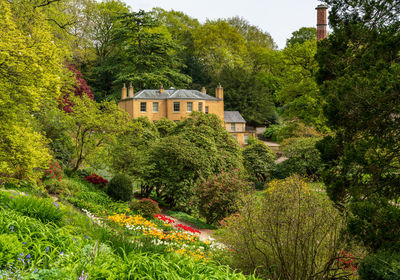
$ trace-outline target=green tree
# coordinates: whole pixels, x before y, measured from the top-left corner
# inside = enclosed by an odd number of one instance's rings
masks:
[[[396,1],[325,1],[331,8],[329,19],[333,30],[332,35],[319,43],[317,57],[320,67],[318,78],[321,85],[321,92],[327,102],[325,110],[329,125],[337,134],[325,138],[319,145],[323,159],[328,165],[324,178],[330,198],[349,212],[349,230],[354,238],[363,242],[366,247],[373,251],[381,249],[398,249],[400,245],[400,223],[393,217],[398,217],[400,209],[392,206],[400,197],[400,175],[399,170],[400,154],[399,123],[400,107],[399,91],[400,85],[399,75],[400,71],[399,56],[400,48],[399,17],[400,3]],[[386,231],[388,223],[390,223],[391,231]]]
[[[323,108],[324,100],[321,95],[316,80],[316,75],[318,71],[318,64],[315,58],[317,50],[317,44],[315,39],[307,41],[302,44],[294,44],[290,45],[282,51],[282,56],[283,70],[279,80],[280,86],[276,93],[276,98],[282,105],[283,116],[290,119],[297,118],[307,125],[312,125],[316,127],[320,130],[324,130],[326,120],[323,114]]]
[[[161,84],[167,87],[172,86],[181,87],[191,83],[190,77],[179,72],[182,63],[177,54],[179,46],[172,41],[166,28],[160,24],[158,20],[152,12],[139,11],[127,14],[121,19],[122,27],[120,31],[121,49],[123,50],[122,57],[123,63],[119,73],[117,76],[119,81],[132,81],[133,85],[138,88],[152,88],[159,87]]]
[[[271,123],[275,123],[278,121],[278,117],[275,106],[273,102],[273,91],[258,79],[254,73],[242,67],[238,67],[232,68],[224,66],[220,75],[220,80],[224,87],[224,100],[225,110],[238,110],[249,124],[254,125],[263,125]]]
[[[303,27],[298,30],[293,32],[291,37],[286,41],[286,47],[288,47],[297,43],[302,44],[306,42],[306,41],[315,40],[317,33],[317,31],[315,27]]]
[[[321,160],[321,156],[319,151],[316,147],[316,143],[321,140],[321,138],[313,137],[301,137],[299,138],[290,138],[283,141],[281,145],[281,149],[284,156],[288,158],[287,160],[278,165],[278,168],[283,168],[287,176],[294,174],[302,175],[306,176],[311,177],[319,176],[323,167],[323,163]]]
[[[275,168],[275,164],[276,154],[266,145],[260,141],[256,141],[256,142],[252,144],[247,146],[243,151],[243,155],[244,165],[250,177],[250,180],[256,183],[256,186],[263,186],[271,177],[272,173]]]
[[[245,39],[236,28],[225,21],[221,20],[209,21],[194,30],[193,34],[194,42],[194,54],[206,63],[214,75],[218,76],[224,66],[234,67],[237,66],[245,66],[245,62],[248,55],[248,51],[246,47],[246,41]]]
[[[47,141],[36,127],[33,116],[40,108],[41,104],[58,97],[63,79],[62,64],[62,50],[52,42],[53,38],[47,30],[48,26],[40,12],[28,7],[22,20],[15,11],[20,3],[11,3],[1,0],[0,5],[0,127],[0,178],[8,180],[13,178],[22,179],[30,178],[35,179],[38,175],[39,168],[47,166],[50,156]]]
[[[74,159],[72,172],[74,172],[79,169],[82,163],[89,161],[108,143],[114,140],[116,136],[125,130],[129,119],[127,113],[119,109],[115,103],[111,102],[96,103],[85,96],[72,98],[74,105],[72,111],[69,115],[71,124],[69,130],[74,147]]]

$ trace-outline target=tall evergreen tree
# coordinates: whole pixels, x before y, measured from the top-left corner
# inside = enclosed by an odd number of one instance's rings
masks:
[[[324,178],[329,196],[339,205],[349,211],[348,226],[349,231],[372,251],[376,251],[382,248],[400,248],[400,209],[393,204],[400,198],[400,98],[400,55],[400,1],[364,1],[326,0],[331,9],[329,20],[334,32],[329,37],[319,43],[317,58],[320,65],[319,76],[323,96],[328,101],[325,111],[330,127],[336,131],[336,135],[325,138],[319,145],[323,159],[329,166]]]

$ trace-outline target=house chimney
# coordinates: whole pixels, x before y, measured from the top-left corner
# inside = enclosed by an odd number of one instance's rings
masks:
[[[223,99],[223,89],[221,85],[222,84],[218,84],[217,88],[216,89],[216,97],[220,99]]]
[[[162,84],[160,87],[160,91],[159,89],[160,93],[164,93],[164,89]]]
[[[129,87],[129,91],[128,91],[130,99],[131,98],[135,97],[134,96],[134,89],[132,85],[132,83],[130,83]]]
[[[202,87],[201,92],[205,94],[206,94],[206,90],[205,87]]]
[[[125,83],[123,83],[123,87],[121,91],[121,99],[126,99],[127,97],[127,89]]]
[[[327,6],[323,4],[321,4],[316,7],[317,13],[317,41],[319,41],[325,39],[327,35]]]

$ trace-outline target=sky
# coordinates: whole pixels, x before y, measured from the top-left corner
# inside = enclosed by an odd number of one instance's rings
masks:
[[[123,0],[135,11],[140,9],[148,11],[155,7],[160,7],[166,10],[174,10],[181,11],[190,16],[197,19],[202,23],[209,19],[227,18],[235,16],[239,16],[244,18],[250,22],[250,24],[257,26],[270,34],[280,49],[285,48],[286,40],[291,37],[291,33],[302,27],[316,27],[316,12],[315,7],[322,3],[317,0]]]

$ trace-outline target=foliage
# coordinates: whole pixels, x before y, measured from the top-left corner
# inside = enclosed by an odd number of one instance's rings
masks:
[[[74,146],[74,162],[72,171],[74,172],[78,170],[82,163],[91,159],[101,152],[102,146],[107,143],[112,142],[116,136],[125,130],[125,126],[128,122],[128,115],[120,110],[115,103],[109,102],[96,103],[85,96],[79,97],[74,97],[70,97],[74,104],[72,112],[68,114],[71,124],[69,128],[70,135]]]
[[[157,87],[161,84],[167,87],[174,85],[177,86],[184,86],[191,82],[190,77],[180,72],[181,60],[175,55],[179,47],[169,37],[168,31],[163,27],[153,13],[140,10],[141,11],[124,14],[121,20],[121,28],[118,30],[122,53],[121,54],[122,65],[118,77],[118,81],[131,81],[136,88],[153,88]]]
[[[132,182],[128,176],[124,174],[116,174],[110,181],[107,186],[107,194],[113,198],[117,200],[128,201],[130,200],[133,194]]]
[[[244,165],[250,177],[250,180],[256,183],[256,185],[262,185],[270,179],[273,171],[275,168],[275,162],[276,156],[275,152],[270,149],[267,145],[263,143],[258,141],[245,147],[243,151],[243,157]]]
[[[400,227],[400,214],[398,210],[398,206],[393,204],[382,197],[369,197],[369,199],[364,201],[352,201],[348,206],[349,211],[347,229],[354,239],[360,242],[366,247],[376,251],[381,248],[391,250],[396,250],[398,247],[400,242],[400,238],[397,232],[397,227]],[[328,194],[332,190],[328,188]]]
[[[272,125],[267,128],[264,133],[264,137],[271,139],[273,141],[281,142],[288,138],[307,137],[318,137],[322,135],[314,128],[307,126],[301,122],[297,121],[291,121],[289,122],[285,122],[281,124],[277,125]]]
[[[341,242],[339,233],[342,226],[342,220],[339,213],[323,195],[312,191],[304,180],[297,176],[281,181],[272,181],[262,196],[256,196],[252,194],[242,197],[237,213],[225,219],[222,224],[222,228],[217,236],[217,240],[225,245],[227,257],[233,266],[245,272],[256,271],[257,274],[266,278],[279,279],[298,279],[302,278],[325,279],[329,276],[339,276],[338,266],[335,261]]]
[[[0,109],[1,120],[0,129],[0,179],[10,181],[14,179],[35,179],[41,177],[40,168],[45,168],[50,158],[47,141],[38,131],[34,124],[33,114],[39,110],[41,104],[58,96],[63,79],[61,64],[62,57],[59,46],[51,42],[53,37],[48,31],[48,25],[40,12],[34,12],[31,8],[26,8],[23,18],[19,18],[13,7],[18,4],[2,0],[0,6],[0,100],[1,104]]]
[[[21,214],[26,216],[35,218],[45,223],[51,222],[57,224],[62,224],[62,220],[63,216],[62,212],[57,203],[53,203],[51,199],[43,199],[32,196],[25,195],[11,194],[6,194],[0,191],[0,205],[19,212]]]
[[[234,67],[222,66],[219,82],[221,82],[225,88],[224,93],[224,102],[225,110],[238,110],[250,125],[263,125],[278,122],[278,117],[275,106],[273,102],[273,91],[258,79],[251,70],[238,66]]]
[[[108,180],[105,179],[99,175],[92,173],[92,174],[86,177],[85,179],[86,181],[98,186],[101,188],[103,188],[108,184]]]
[[[196,187],[196,196],[200,213],[205,217],[208,224],[214,224],[219,221],[235,212],[237,209],[237,203],[239,195],[244,192],[248,191],[249,188],[246,182],[241,179],[241,175],[239,171],[234,169],[234,170],[226,172],[222,171],[221,173],[209,178],[210,179],[200,178],[200,179]]]
[[[0,234],[0,267],[14,263],[19,255],[23,252],[22,243],[20,242],[19,241],[17,236],[13,234]]]
[[[358,272],[361,280],[371,280],[375,279],[390,280],[398,279],[400,276],[400,257],[398,253],[391,253],[383,250],[378,252],[374,255],[370,255],[366,257],[361,261]]]
[[[157,202],[151,199],[147,198],[142,198],[137,205],[138,206],[137,209],[141,215],[147,218],[153,218],[155,214],[159,214],[161,211],[159,207]]]
[[[284,163],[286,169],[289,175],[294,174],[302,175],[310,177],[318,177],[321,173],[323,166],[319,150],[316,147],[316,143],[322,138],[308,137],[306,138],[291,138],[284,141],[280,147],[282,151],[284,156],[288,158]]]
[[[320,93],[315,77],[319,69],[315,56],[317,52],[317,44],[315,39],[307,41],[302,44],[298,44],[290,45],[283,50],[281,59],[284,66],[280,79],[280,87],[276,93],[277,101],[283,105],[282,110],[284,116],[290,119],[296,118],[308,126],[313,126],[322,131],[326,130],[325,125],[326,120],[323,114],[323,109],[324,99]]]
[[[341,208],[350,212],[351,222],[360,230],[352,232],[357,239],[362,239],[371,251],[390,247],[399,248],[399,236],[390,234],[400,230],[399,224],[390,222],[392,226],[386,236],[387,222],[393,217],[398,217],[400,208],[392,208],[390,204],[398,200],[400,183],[399,164],[399,97],[399,80],[400,66],[399,61],[400,41],[398,12],[400,3],[396,1],[330,1],[325,1],[331,8],[329,19],[333,32],[327,39],[320,42],[318,47],[317,60],[320,66],[318,80],[321,86],[321,93],[326,101],[325,112],[329,125],[336,133],[325,138],[318,147],[327,166],[324,178],[330,198]],[[370,224],[365,212],[372,212],[374,221]],[[378,233],[376,242],[372,242],[368,233]]]
[[[161,137],[165,137],[166,136],[176,127],[176,123],[166,118],[161,118],[163,119],[154,122],[154,124],[158,131]]]
[[[56,160],[51,160],[53,161],[50,161],[48,169],[46,169],[44,177],[44,179],[56,179],[60,181],[63,177],[63,172],[61,167],[59,164]]]
[[[143,163],[143,166],[137,166],[139,163],[130,161],[124,164],[131,164],[135,169],[129,172],[136,172],[136,176],[142,181],[142,196],[148,196],[154,190],[158,200],[163,201],[170,206],[180,210],[191,211],[193,210],[189,203],[192,199],[194,192],[193,187],[196,181],[200,176],[207,177],[222,171],[242,167],[240,151],[238,144],[228,132],[223,127],[220,119],[215,115],[193,112],[190,117],[179,123],[169,134],[169,135],[151,143],[144,143],[136,154]]]
[[[78,184],[74,181],[68,178],[65,178],[61,180],[52,179],[44,181],[43,184],[44,184],[46,189],[49,194],[54,194],[67,196],[71,196],[75,194],[81,190],[79,184]]]
[[[306,41],[315,40],[317,33],[317,31],[315,27],[303,27],[299,29],[293,32],[292,31],[292,35],[286,42],[286,46],[288,47],[297,43],[300,44],[302,44],[306,42]]]
[[[72,100],[71,101],[69,97],[72,93],[76,96],[81,97],[84,95],[88,97],[88,98],[92,100],[94,99],[94,95],[90,88],[87,84],[85,80],[84,78],[83,80],[82,73],[78,70],[77,70],[75,66],[71,64],[66,65],[67,69],[71,72],[71,74],[75,81],[72,89],[66,89],[66,90],[62,95],[62,99],[58,102],[60,102],[59,107],[63,110],[68,113],[72,112],[72,108],[74,104]]]

